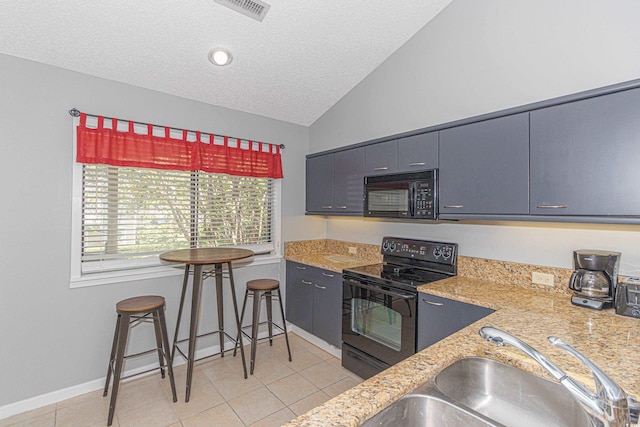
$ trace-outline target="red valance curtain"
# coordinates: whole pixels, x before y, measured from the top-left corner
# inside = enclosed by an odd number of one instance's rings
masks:
[[[145,134],[134,132],[134,122],[128,121],[128,131],[118,131],[118,119],[110,119],[111,127],[105,127],[105,118],[97,115],[97,127],[87,127],[87,113],[81,113],[79,126],[77,128],[77,152],[76,161],[81,163],[161,169],[192,171],[198,171],[264,178],[283,178],[279,146],[260,142],[248,141],[247,148],[242,148],[242,139],[222,136],[223,144],[214,143],[215,135],[181,130],[182,138],[174,138],[169,127],[164,127],[164,135],[160,136],[154,135],[154,125],[148,124]],[[187,141],[189,134],[195,134],[195,141]],[[201,141],[204,134],[205,142]]]

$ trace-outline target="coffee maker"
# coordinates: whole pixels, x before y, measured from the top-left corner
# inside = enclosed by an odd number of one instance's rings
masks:
[[[573,254],[574,266],[575,270],[570,279],[569,288],[573,290],[574,294],[571,299],[572,304],[599,310],[612,307],[614,298],[617,281],[617,276],[621,253],[617,252],[593,250],[575,250]]]

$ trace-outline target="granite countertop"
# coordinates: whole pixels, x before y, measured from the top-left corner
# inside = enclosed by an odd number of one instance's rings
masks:
[[[372,264],[372,261],[355,256],[343,255],[325,252],[326,253],[316,253],[292,255],[286,257],[287,261],[292,261],[340,273],[345,269],[371,264]]]
[[[370,245],[329,240],[317,240],[285,243],[285,254],[286,260],[300,263],[340,273],[345,269],[382,262],[382,256],[380,252],[380,246],[376,245]],[[348,252],[349,248],[357,252],[353,254]]]
[[[640,365],[640,320],[615,315],[612,310],[598,311],[572,306],[567,296],[538,290],[528,289],[458,276],[421,286],[420,292],[453,299],[494,309],[494,313],[362,383],[292,421],[286,426],[357,426],[433,376],[445,367],[464,357],[479,356],[495,359],[551,379],[532,359],[512,347],[499,347],[482,340],[477,333],[481,326],[494,326],[521,338],[547,356],[569,374],[593,389],[593,381],[590,374],[575,358],[551,345],[546,338],[552,334],[574,346],[597,364],[630,394],[640,397],[640,377],[637,373]]]

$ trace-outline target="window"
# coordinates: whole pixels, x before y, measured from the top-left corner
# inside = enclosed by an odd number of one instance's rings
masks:
[[[220,174],[113,167],[104,165],[83,165],[82,235],[81,256],[83,274],[117,269],[158,265],[157,254],[172,249],[220,246],[240,246],[250,248],[257,252],[269,252],[273,250],[272,232],[272,210],[274,203],[274,187],[272,179],[234,176]]]
[[[250,249],[257,254],[277,254],[279,234],[279,213],[278,209],[280,182],[273,178],[243,176],[197,171],[159,169],[74,163],[74,188],[72,262],[72,287],[90,284],[74,285],[74,282],[93,282],[97,284],[166,275],[167,270],[158,258],[158,254],[169,250],[201,247],[232,246]]]

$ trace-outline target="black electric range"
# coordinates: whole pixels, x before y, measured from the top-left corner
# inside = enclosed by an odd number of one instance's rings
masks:
[[[343,270],[342,365],[362,377],[367,378],[416,353],[417,306],[418,286],[455,276],[457,271],[457,244],[391,237],[384,237],[381,250],[384,262]]]

